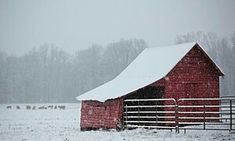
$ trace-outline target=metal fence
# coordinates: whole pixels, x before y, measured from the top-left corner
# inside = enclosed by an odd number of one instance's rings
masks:
[[[183,129],[186,133],[186,130],[228,130],[230,131],[235,130],[235,97],[224,97],[220,98],[183,98],[176,100],[174,98],[160,99],[128,99],[124,100],[124,111],[123,122],[125,128],[136,128],[140,127],[145,128],[170,129],[171,130],[175,129],[176,133]]]
[[[171,98],[167,98],[169,99],[129,99],[125,100],[124,113],[124,124],[126,128],[133,128],[137,127],[152,128],[167,129],[171,129],[171,130],[175,128],[176,120],[175,122],[177,112],[176,107],[177,107],[175,99]]]

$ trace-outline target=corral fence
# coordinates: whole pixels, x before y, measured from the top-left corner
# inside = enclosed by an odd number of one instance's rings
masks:
[[[186,133],[186,130],[228,130],[230,131],[235,130],[235,97],[222,97],[220,98],[182,98],[177,100],[173,98],[153,99],[128,99],[124,100],[124,109],[123,122],[125,128],[148,128],[167,129],[174,130],[178,132],[183,129]]]

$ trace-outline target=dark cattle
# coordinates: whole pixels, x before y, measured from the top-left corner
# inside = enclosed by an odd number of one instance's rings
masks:
[[[12,106],[7,106],[6,108],[8,109],[12,109]]]
[[[49,109],[53,109],[53,105],[49,105],[48,108]]]
[[[31,110],[31,106],[29,105],[27,105],[26,108],[27,110]]]
[[[42,106],[37,109],[47,109],[47,107],[43,106]]]
[[[57,107],[61,110],[65,110],[65,106],[59,106]]]
[[[20,109],[20,106],[16,106],[16,109]]]

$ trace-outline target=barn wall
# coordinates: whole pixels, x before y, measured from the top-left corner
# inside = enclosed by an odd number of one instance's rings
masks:
[[[170,72],[165,78],[165,97],[172,97],[177,99],[182,98],[188,98],[192,97],[196,98],[207,97],[219,97],[219,74],[211,62],[203,52],[197,47],[193,47],[190,51]],[[191,94],[187,96],[187,92],[194,91],[195,88],[195,92],[191,92]]]
[[[117,129],[120,123],[121,123],[123,110],[123,99],[121,98],[117,98],[119,99],[110,100],[105,102],[93,101],[82,101],[81,116],[81,120],[80,124],[81,130],[85,130],[98,129],[102,128],[105,129],[110,129],[112,128]]]
[[[218,70],[215,69],[215,67],[202,50],[195,46],[190,50],[188,54],[186,54],[176,66],[168,73],[166,77],[155,82],[155,83],[151,84],[151,86],[163,86],[165,89],[164,94],[164,98],[173,98],[177,99],[182,98],[205,98],[212,97],[216,98],[220,97],[219,92],[219,78],[220,74],[219,74]],[[187,93],[191,93],[188,96]]]
[[[165,79],[165,98],[170,98],[172,97],[176,99],[185,98],[216,98],[220,97],[219,94],[219,73],[215,68],[212,63],[202,51],[196,47],[195,47],[190,50],[190,51],[170,72],[164,79]],[[185,102],[181,101],[178,101],[178,104],[195,105],[205,104],[212,105],[218,105],[220,101],[189,101]],[[182,109],[180,110],[189,111],[202,111],[205,109],[201,108],[188,108],[186,109]],[[189,116],[193,117],[196,115],[192,114],[181,114],[177,116]],[[219,108],[210,108],[210,111],[219,111]],[[208,114],[205,116],[214,116],[218,117],[220,115],[216,114]],[[166,108],[164,109],[167,110],[173,110],[168,108]],[[199,121],[197,120],[189,120],[192,121]]]

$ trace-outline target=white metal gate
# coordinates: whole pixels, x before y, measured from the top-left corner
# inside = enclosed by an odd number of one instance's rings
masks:
[[[228,130],[230,131],[235,129],[235,98],[233,97],[224,97],[220,98],[184,98],[180,99],[177,101],[178,107],[178,116],[177,114],[179,130],[181,129],[188,130]]]
[[[177,110],[176,109],[176,103],[175,99],[171,98],[167,98],[169,99],[126,99],[125,102],[124,111],[125,109],[124,116],[124,123],[125,127],[130,128],[140,127],[149,128],[171,129],[177,128],[176,127],[176,120],[175,122]]]
[[[176,100],[174,98],[160,99],[128,99],[124,100],[124,115],[123,119],[124,127],[129,128],[135,128],[139,127],[146,128],[171,129],[175,129],[177,133],[181,130],[230,130],[228,131],[235,130],[235,97],[224,97],[220,98],[183,98]]]

